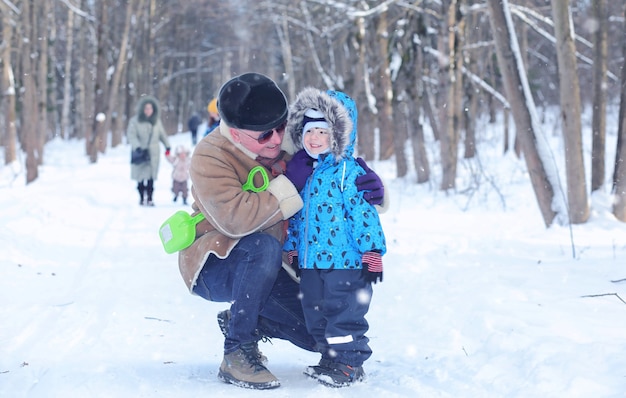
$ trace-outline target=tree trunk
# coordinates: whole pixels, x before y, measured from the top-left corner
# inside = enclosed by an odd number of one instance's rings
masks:
[[[591,191],[599,190],[605,182],[605,153],[607,90],[606,92],[607,80],[607,54],[608,50],[607,37],[608,31],[607,4],[606,0],[593,0],[593,15],[597,25],[597,29],[593,35],[594,40],[593,69],[593,99],[592,130],[592,162]]]
[[[39,165],[43,164],[44,145],[48,139],[48,124],[47,119],[48,104],[47,100],[48,94],[48,43],[50,39],[48,26],[49,22],[49,16],[50,2],[45,2],[41,3],[35,2],[38,5],[31,11],[35,20],[35,26],[33,26],[33,45],[38,46],[34,43],[39,43],[39,48],[38,50],[39,56],[36,60],[35,65],[37,72],[37,92],[38,112],[37,135],[38,150],[39,154],[38,159]]]
[[[435,141],[439,141],[441,134],[439,126],[439,119],[437,116],[437,114],[433,108],[431,94],[427,87],[424,84],[424,88],[421,100],[425,113],[429,121],[430,126],[433,132],[433,136]]]
[[[2,69],[2,88],[4,91],[4,117],[5,135],[2,144],[4,147],[4,164],[14,163],[17,158],[17,135],[15,111],[15,97],[16,93],[15,84],[15,77],[13,74],[13,67],[11,63],[11,48],[13,45],[13,25],[7,11],[0,6],[0,11],[2,11],[2,51],[1,55],[3,68]]]
[[[280,22],[276,24],[276,30],[280,40],[282,56],[284,64],[285,72],[289,78],[287,81],[288,90],[287,88],[288,102],[294,101],[297,94],[297,92],[293,62],[293,58],[291,44],[289,34],[289,28],[288,19],[284,14]]]
[[[70,117],[71,93],[71,85],[73,48],[74,28],[74,12],[68,8],[68,16],[66,32],[66,53],[64,71],[63,97],[61,117],[61,137],[65,140],[69,139],[70,135]]]
[[[108,26],[107,9],[103,1],[99,7],[97,26],[97,52],[94,105],[94,113],[91,126],[92,135],[90,141],[88,154],[91,162],[96,164],[98,157],[98,153],[102,147],[106,145],[106,138],[105,121],[108,103],[106,94],[107,84],[106,76],[108,64],[105,53],[106,41],[106,27]]]
[[[127,58],[127,51],[131,19],[133,13],[132,2],[129,0],[126,4],[124,28],[119,49],[119,55],[115,66],[115,70],[112,77],[108,97],[108,104],[107,108],[109,114],[105,121],[105,135],[107,131],[111,131],[111,146],[114,147],[121,143],[122,132],[117,127],[116,119],[120,113],[120,109],[119,104],[121,103],[119,94],[120,88],[120,84],[125,67]]]
[[[446,128],[441,137],[440,145],[442,169],[442,179],[440,189],[445,190],[454,189],[455,185],[458,151],[459,133],[461,117],[462,100],[463,86],[462,69],[463,63],[461,51],[461,35],[458,33],[463,31],[463,20],[461,12],[461,4],[462,0],[452,0],[448,9],[448,53],[449,57],[448,72],[448,79],[449,83],[448,90],[446,114]]]
[[[381,95],[375,96],[381,100],[380,112],[378,120],[380,133],[379,135],[380,151],[379,155],[381,160],[388,160],[394,153],[394,145],[396,150],[397,175],[400,177],[406,174],[407,169],[406,160],[402,153],[397,152],[398,142],[401,149],[403,148],[406,138],[405,132],[394,131],[393,124],[393,113],[392,102],[393,91],[390,74],[389,66],[388,39],[389,34],[388,30],[387,13],[381,13],[377,19],[376,35],[378,43],[378,61],[380,64],[379,79]]]
[[[32,47],[35,41],[31,40],[32,35],[33,15],[31,8],[30,0],[22,1],[21,18],[19,25],[22,29],[22,37],[29,38],[29,40],[20,40],[20,50],[23,74],[23,92],[21,108],[22,114],[21,132],[22,144],[23,149],[26,154],[25,164],[26,166],[26,184],[30,183],[38,178],[39,154],[38,147],[39,147],[37,130],[39,117],[38,114],[37,97],[35,77],[33,71],[31,56],[34,50]]]
[[[424,68],[424,55],[422,47],[416,47],[415,73],[416,79],[415,83],[417,92],[415,104],[415,115],[412,115],[412,119],[415,120],[413,133],[411,138],[412,144],[414,162],[414,166],[416,170],[418,184],[424,183],[430,181],[430,169],[428,155],[427,156],[421,113],[422,106],[428,101],[425,85],[422,79]]]
[[[463,110],[461,114],[462,114],[464,122],[465,139],[464,140],[464,152],[463,157],[466,159],[474,158],[476,154],[476,121],[478,112],[478,95],[472,83],[468,83],[463,86],[465,86],[465,94],[467,110]]]
[[[520,141],[530,178],[545,225],[550,227],[557,214],[552,206],[555,199],[555,187],[557,183],[551,181],[550,176],[555,176],[557,171],[553,170],[550,174],[545,170],[549,165],[549,159],[542,159],[538,149],[539,141],[541,132],[534,130],[540,125],[536,117],[533,100],[520,56],[519,47],[512,23],[508,0],[487,0],[499,67],[502,73],[503,82],[508,101],[511,105],[511,109],[516,127],[516,133]]]
[[[555,28],[557,58],[558,62],[561,117],[565,148],[565,160],[567,183],[567,191],[570,222],[576,224],[586,222],[589,216],[589,205],[587,195],[582,144],[581,105],[579,83],[577,74],[576,53],[573,34],[573,28],[570,24],[571,18],[569,0],[552,0],[552,10]]]
[[[355,101],[359,110],[358,123],[359,127],[358,152],[365,160],[372,160],[375,156],[375,149],[374,134],[368,129],[363,127],[371,125],[363,122],[366,117],[368,106],[367,95],[369,80],[366,54],[367,46],[365,42],[367,33],[366,22],[365,18],[357,18],[357,32],[354,39],[354,46],[358,52],[358,62],[355,68],[355,90],[356,96]]]
[[[5,138],[3,142],[5,164],[9,164],[16,161],[17,136],[16,125],[16,114],[15,110],[16,102],[16,93],[15,80],[12,67],[12,59],[11,54],[13,31],[13,26],[8,15],[4,9],[2,9],[3,18],[2,23],[3,28],[2,33],[3,40],[1,49],[2,53],[1,57],[3,61],[3,74],[1,87],[4,89],[4,106]]]
[[[623,157],[626,156],[626,23],[622,30],[622,51],[624,60],[621,70],[621,89],[618,126],[616,156],[614,165],[613,182],[613,192],[614,196],[613,205],[613,213],[618,220],[626,223],[626,159]],[[623,14],[626,19],[626,5],[624,5]]]

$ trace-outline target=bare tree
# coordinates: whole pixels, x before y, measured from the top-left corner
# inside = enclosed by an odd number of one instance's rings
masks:
[[[36,72],[36,94],[38,110],[37,134],[38,136],[38,159],[39,165],[43,165],[44,147],[49,138],[48,131],[47,113],[48,111],[48,84],[49,50],[50,30],[48,25],[50,20],[50,2],[45,2],[30,9],[36,22],[35,26],[31,27],[33,35],[33,45],[36,50],[37,55],[36,62],[31,64]]]
[[[66,52],[64,68],[63,96],[61,118],[61,137],[64,139],[68,139],[70,135],[70,117],[71,95],[71,81],[73,53],[74,25],[74,12],[68,7],[68,17],[66,25]]]
[[[462,46],[462,33],[464,29],[464,20],[462,12],[462,8],[463,0],[451,0],[447,11],[448,21],[448,92],[446,104],[446,128],[440,139],[442,175],[442,180],[440,186],[441,190],[446,190],[455,188],[458,151],[459,133],[462,115],[463,80],[462,74],[463,60],[461,48]]]
[[[396,156],[397,172],[398,177],[406,174],[407,167],[405,157],[402,151],[406,139],[406,135],[404,131],[396,131],[393,127],[393,110],[392,105],[393,97],[393,93],[389,67],[389,55],[387,46],[388,42],[388,26],[387,13],[380,13],[376,19],[376,37],[378,42],[376,47],[378,51],[379,73],[379,78],[376,80],[380,86],[378,92],[380,93],[379,122],[379,128],[380,158],[384,160],[390,158],[395,151]]]
[[[510,103],[518,135],[534,191],[546,226],[550,226],[554,220],[557,214],[553,207],[557,183],[553,182],[557,172],[549,167],[549,160],[542,158],[538,149],[542,132],[538,131],[539,125],[535,112],[534,103],[528,83],[525,77],[525,71],[521,57],[509,7],[508,0],[488,0],[487,3],[491,17],[490,20],[496,48],[498,63],[502,72],[502,77],[506,94]]]
[[[105,121],[108,103],[107,98],[107,82],[106,77],[108,64],[106,57],[106,43],[108,20],[108,10],[104,2],[101,2],[98,9],[97,33],[97,57],[95,85],[94,115],[92,122],[89,140],[88,154],[91,162],[96,163],[98,156],[98,152],[103,150],[106,144],[106,138]]]
[[[625,21],[621,39],[622,46],[623,62],[621,78],[621,89],[619,113],[617,146],[614,166],[612,191],[614,195],[613,206],[613,213],[617,219],[626,223],[626,162],[625,158],[626,154],[626,23]],[[624,5],[623,12],[626,22],[626,5]]]
[[[119,124],[114,124],[114,118],[117,119],[122,109],[119,93],[120,89],[120,82],[121,82],[127,58],[127,50],[129,39],[129,35],[131,20],[133,13],[133,1],[127,1],[126,4],[124,25],[116,61],[115,67],[108,90],[108,102],[107,109],[109,114],[105,121],[104,126],[105,133],[111,129],[111,146],[115,147],[121,143],[122,133]]]
[[[37,97],[36,76],[31,72],[34,70],[31,56],[34,50],[34,40],[32,28],[36,23],[36,13],[32,13],[31,0],[22,1],[21,18],[19,25],[21,29],[20,53],[21,55],[23,94],[21,99],[22,111],[21,133],[22,147],[26,155],[25,163],[26,167],[26,184],[30,183],[36,180],[38,176],[39,157],[38,110],[39,112]]]
[[[589,216],[589,205],[587,195],[583,155],[582,144],[581,108],[580,93],[577,71],[576,56],[576,51],[573,34],[573,27],[570,23],[571,18],[569,0],[552,0],[552,10],[554,22],[556,41],[556,48],[559,70],[559,85],[561,113],[561,122],[565,146],[565,164],[567,180],[567,187],[568,205],[570,222],[577,224],[586,222]]]
[[[0,85],[4,90],[3,94],[4,100],[4,112],[5,132],[2,144],[5,148],[4,155],[5,164],[10,164],[16,160],[17,135],[16,124],[16,114],[15,110],[16,100],[16,89],[14,73],[13,72],[11,51],[13,34],[13,20],[10,18],[16,14],[4,4],[0,2],[0,10],[2,13],[2,36],[3,40],[0,47],[3,66],[2,82]]]
[[[606,0],[593,0],[593,16],[595,28],[593,35],[594,40],[593,71],[593,95],[592,136],[592,154],[591,191],[599,190],[605,182],[605,176],[606,117],[607,95],[607,56],[608,48],[607,39],[608,29],[607,4]]]

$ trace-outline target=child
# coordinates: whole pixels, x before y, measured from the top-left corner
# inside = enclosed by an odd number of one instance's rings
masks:
[[[305,205],[290,221],[288,236],[283,248],[293,266],[299,270],[301,297],[307,329],[314,338],[321,357],[320,364],[306,368],[305,374],[328,386],[343,387],[364,379],[363,364],[372,354],[366,335],[368,324],[365,319],[372,293],[372,284],[382,280],[382,256],[386,251],[385,239],[377,211],[365,201],[362,192],[357,191],[355,179],[366,173],[353,156],[356,134],[357,112],[353,100],[343,93],[334,91],[323,92],[312,88],[306,88],[298,96],[289,113],[287,129],[296,147],[307,152],[314,168],[300,193]],[[288,162],[287,172],[291,171],[301,163]],[[302,157],[302,152],[293,156]]]
[[[172,178],[173,182],[172,189],[174,196],[173,201],[176,202],[180,193],[181,195],[183,204],[187,205],[188,189],[187,182],[189,178],[189,170],[191,162],[190,156],[190,151],[183,145],[178,145],[175,151],[175,156],[167,155],[167,160],[173,165]]]

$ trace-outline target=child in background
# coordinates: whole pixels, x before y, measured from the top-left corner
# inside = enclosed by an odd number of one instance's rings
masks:
[[[204,133],[204,137],[210,133],[215,129],[216,129],[220,122],[220,118],[217,106],[217,98],[213,98],[209,103],[207,107],[207,111],[209,115],[208,124],[206,131]]]
[[[167,155],[167,160],[173,165],[172,178],[173,181],[172,186],[172,191],[174,194],[173,202],[177,202],[179,194],[182,196],[182,204],[187,205],[189,170],[191,162],[190,155],[190,151],[183,145],[178,145],[174,155]]]
[[[324,92],[308,87],[300,93],[290,110],[286,130],[297,148],[302,148],[287,165],[286,174],[297,173],[295,169],[303,167],[302,157],[308,157],[305,163],[313,163],[313,171],[300,193],[305,205],[290,221],[287,239],[283,248],[290,262],[300,277],[301,302],[308,331],[314,337],[321,359],[318,365],[307,367],[305,374],[328,386],[343,387],[364,379],[365,375],[362,365],[372,354],[367,337],[368,324],[365,317],[368,311],[372,294],[372,284],[382,280],[382,256],[386,251],[385,239],[377,210],[364,199],[364,193],[357,191],[355,180],[366,172],[353,156],[356,134],[357,111],[353,100],[343,93],[335,91]]]

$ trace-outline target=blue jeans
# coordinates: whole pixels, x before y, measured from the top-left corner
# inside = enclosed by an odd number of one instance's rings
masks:
[[[243,343],[256,342],[263,336],[284,339],[303,349],[314,352],[315,342],[306,329],[302,307],[299,298],[299,286],[282,268],[282,246],[274,237],[263,233],[255,233],[241,239],[233,249],[227,258],[221,259],[211,253],[200,273],[193,291],[200,296],[210,301],[219,302],[231,302],[231,317],[224,345],[225,354],[234,351]]]

